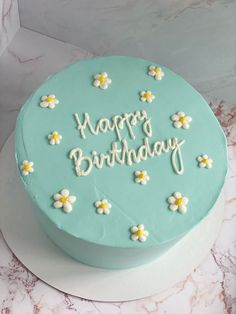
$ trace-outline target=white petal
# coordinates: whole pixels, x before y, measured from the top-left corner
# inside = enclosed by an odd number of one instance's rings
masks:
[[[103,209],[101,208],[97,208],[97,213],[99,214],[103,214]]]
[[[29,162],[28,160],[24,160],[23,163],[23,165],[27,165]]]
[[[108,203],[108,200],[107,199],[103,199],[102,202],[106,204]]]
[[[178,208],[178,206],[173,204],[169,206],[169,209],[172,211],[176,211]]]
[[[140,94],[142,97],[146,92],[145,91],[141,91]]]
[[[98,80],[100,78],[100,74],[98,74],[93,77]]]
[[[174,125],[176,128],[181,128],[182,127],[182,123],[180,121],[176,121],[175,120]]]
[[[34,172],[34,168],[31,167],[29,170],[30,173],[33,173]]]
[[[146,100],[146,98],[142,97],[139,99],[143,102],[147,101]]]
[[[175,198],[179,199],[180,197],[181,199],[182,195],[180,192],[175,192],[174,194]]]
[[[22,174],[25,176],[26,176],[30,173],[29,172],[24,170],[23,172],[22,170]]]
[[[106,83],[102,84],[100,86],[101,89],[105,89],[104,90],[108,88],[108,84]]]
[[[210,163],[209,165],[209,163],[205,166],[209,169],[212,168],[212,164]]]
[[[189,129],[189,124],[186,122],[184,122],[182,127],[185,129]]]
[[[104,214],[109,214],[110,212],[109,208],[105,208],[107,209],[104,209]]]
[[[51,146],[52,145],[55,145],[55,139],[52,138],[50,141]]]
[[[156,67],[152,65],[150,66],[149,67],[150,70],[154,70],[155,68]]]
[[[48,139],[51,139],[52,137],[52,135],[50,133],[48,136]]]
[[[42,102],[41,101],[40,106],[44,108],[48,107],[48,103],[46,102]]]
[[[206,163],[200,162],[199,165],[200,168],[205,168],[206,167]]]
[[[68,197],[69,195],[69,190],[65,189],[64,188],[61,192],[61,195],[65,197]]]
[[[139,237],[139,241],[144,242],[146,241],[147,237],[144,235],[143,235]]]
[[[95,87],[99,87],[100,85],[100,81],[99,80],[95,80],[93,83],[93,84]]]
[[[107,83],[110,84],[112,83],[112,80],[109,78],[107,78]]]
[[[185,117],[185,118],[187,122],[191,122],[192,121],[192,117],[188,116]]]
[[[108,76],[107,72],[104,72],[102,73],[103,77],[107,78]]]
[[[71,206],[70,202],[65,202],[63,206],[64,211],[68,213],[72,211],[72,204]]]
[[[200,156],[196,159],[200,162],[203,160],[202,156]]]
[[[140,224],[137,226],[139,230],[144,230],[144,225],[142,224]]]
[[[131,232],[134,233],[138,231],[138,227],[136,226],[134,226],[130,228]]]
[[[29,165],[32,166],[35,164],[33,162],[29,162]]]
[[[42,96],[41,99],[43,101],[47,99],[47,96]]]
[[[149,232],[146,230],[144,230],[143,233],[143,235],[147,237],[148,235],[149,237]]]
[[[168,198],[168,202],[171,204],[174,204],[176,200],[176,198],[172,196]]]
[[[184,205],[180,205],[178,211],[181,213],[186,213],[187,211],[187,207]]]
[[[141,179],[139,178],[135,178],[135,182],[137,183],[141,183]]]
[[[57,99],[56,98],[54,102],[56,105],[59,104],[59,100]]]
[[[109,209],[113,206],[109,203],[107,205],[108,210]]]
[[[204,154],[206,155],[203,155],[204,160],[205,159],[208,159],[208,155]]]
[[[132,234],[131,237],[131,238],[133,241],[137,241],[138,240],[138,236],[136,234]]]
[[[135,171],[135,175],[137,176],[142,173],[139,171]]]
[[[149,98],[145,100],[149,103],[153,102],[152,101],[152,100],[153,99]]]
[[[101,205],[101,201],[96,201],[95,204],[96,207],[99,207]]]
[[[54,202],[53,206],[56,208],[62,208],[63,203],[59,201],[55,201],[57,202]]]
[[[185,117],[185,113],[183,112],[179,112],[177,113],[179,117]]]
[[[48,106],[50,109],[54,109],[55,108],[55,104],[53,103],[49,103]]]
[[[52,94],[47,97],[49,97],[55,99],[55,96],[56,95]]]
[[[53,198],[55,199],[53,200],[58,200],[63,196],[61,194],[57,193],[55,194],[54,194]]]
[[[68,198],[69,201],[72,205],[76,200],[76,196],[70,195]]]
[[[141,179],[140,183],[143,185],[146,185],[147,181],[145,179]]]
[[[171,120],[174,121],[179,121],[179,116],[176,114],[175,114],[171,116]]]

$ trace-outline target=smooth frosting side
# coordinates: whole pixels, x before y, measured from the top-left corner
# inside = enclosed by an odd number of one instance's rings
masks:
[[[29,99],[22,109],[17,121],[16,132],[16,157],[19,168],[23,161],[33,162],[34,172],[26,176],[21,176],[27,190],[41,211],[55,226],[73,236],[93,243],[113,247],[146,247],[160,245],[178,238],[192,228],[205,217],[215,203],[223,186],[227,169],[226,140],[218,121],[201,95],[179,76],[166,68],[161,66],[161,70],[165,75],[155,76],[148,73],[150,65],[159,68],[158,64],[143,59],[127,57],[103,57],[79,62],[50,77]],[[178,139],[181,150],[169,148],[170,152],[163,152],[156,158],[149,158],[144,150],[135,153],[145,142],[154,143],[162,143],[169,139]],[[77,199],[68,215],[60,209],[52,207],[53,195],[65,188]],[[168,198],[176,191],[180,191],[184,196],[188,196],[189,202],[185,214],[181,215],[169,209]],[[116,150],[121,149],[122,143],[132,151],[129,158],[113,164],[112,158],[104,157],[118,139]],[[145,241],[131,241],[130,236],[130,227],[144,225],[149,234]],[[78,161],[78,147],[87,159],[87,165],[92,157],[94,166],[85,177],[80,175],[86,167],[80,168]],[[209,156],[215,161],[209,172],[200,168],[196,159],[204,155]],[[112,207],[108,215],[97,214],[94,203],[105,199]],[[109,81],[106,88],[96,88],[93,84],[96,74],[100,75],[106,71]],[[138,171],[146,171],[151,180],[145,185],[134,183],[134,173]],[[48,136],[55,130],[64,136],[59,145],[49,145]],[[139,99],[140,91],[151,91],[155,96],[150,103]],[[118,118],[127,127],[119,128],[116,123]],[[149,149],[149,155],[155,155],[155,150]],[[177,115],[179,120],[172,120],[173,115]],[[45,95],[50,98],[41,99]],[[189,117],[185,122],[184,117]],[[146,120],[146,125],[141,127]]]

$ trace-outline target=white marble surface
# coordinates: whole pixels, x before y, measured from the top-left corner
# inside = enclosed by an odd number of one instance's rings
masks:
[[[96,54],[119,54],[139,56],[159,62],[184,75],[186,79],[192,82],[204,85],[206,79],[213,81],[221,79],[226,80],[235,75],[236,53],[236,38],[235,34],[236,24],[236,1],[232,0],[125,0],[101,0],[97,1],[77,0],[42,0],[19,0],[20,16],[22,26],[60,40],[76,45]]]
[[[214,111],[223,126],[228,138],[229,158],[229,171],[225,189],[225,218],[217,241],[208,256],[196,270],[170,289],[152,297],[136,301],[119,303],[105,303],[89,301],[69,296],[48,286],[33,275],[15,258],[8,248],[2,237],[0,237],[0,309],[2,314],[19,313],[67,313],[71,312],[86,314],[116,314],[155,313],[168,314],[177,313],[186,314],[190,313],[195,314],[236,314],[236,193],[235,189],[236,183],[236,107],[235,74],[224,77],[222,70],[222,77],[217,80],[210,76],[198,81],[192,82],[206,96]],[[0,59],[0,147],[14,127],[15,120],[20,107],[29,95],[49,74],[78,59],[90,57],[88,53],[76,47],[38,34],[27,30],[21,29]],[[226,67],[233,68],[234,64],[232,59],[225,61]],[[184,76],[184,66],[179,64],[179,73]],[[186,70],[191,72],[191,67]],[[215,63],[215,68],[219,64]]]
[[[14,36],[17,31],[20,27],[19,15],[18,8],[18,4],[17,0],[1,0],[0,3],[0,56],[6,48]]]

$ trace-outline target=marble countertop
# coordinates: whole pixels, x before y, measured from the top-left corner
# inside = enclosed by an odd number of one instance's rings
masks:
[[[205,96],[224,129],[228,139],[229,161],[229,170],[224,191],[225,197],[225,214],[220,233],[213,247],[203,262],[190,274],[180,282],[169,289],[151,297],[131,302],[107,303],[90,301],[70,296],[49,286],[37,278],[20,263],[9,249],[0,233],[0,309],[2,314],[19,313],[50,313],[113,314],[157,313],[164,314],[174,313],[211,314],[236,313],[236,184],[236,109],[235,74],[225,80],[209,78],[199,82],[188,80]],[[12,42],[0,58],[0,148],[14,128],[16,117],[21,106],[35,88],[52,73],[60,69],[64,66],[79,59],[92,57],[91,54],[76,47],[21,28]],[[179,73],[185,77],[183,65],[179,65]]]

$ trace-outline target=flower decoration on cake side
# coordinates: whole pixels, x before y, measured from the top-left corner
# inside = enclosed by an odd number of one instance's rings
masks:
[[[131,240],[135,241],[139,240],[140,242],[144,242],[146,241],[148,236],[149,236],[149,232],[146,230],[145,229],[144,225],[142,224],[138,224],[140,225],[133,226],[130,228],[131,234],[130,239],[131,237]]]
[[[56,145],[60,144],[61,138],[62,140],[62,135],[61,135],[57,132],[55,131],[50,134],[48,136],[49,143],[52,145]]]
[[[55,201],[53,204],[54,207],[57,208],[63,208],[64,212],[68,213],[72,211],[72,205],[76,200],[76,196],[70,195],[70,194],[69,190],[65,189],[64,189],[59,192],[61,193],[55,193],[53,197]]]
[[[153,77],[156,79],[154,80],[160,80],[164,77],[164,73],[160,67],[156,66],[152,66],[154,65],[150,66],[149,65],[149,69],[148,74]]]
[[[140,99],[142,102],[146,102],[150,103],[155,99],[155,95],[153,95],[151,91],[141,91],[140,94]]]
[[[103,200],[97,201],[95,202],[95,206],[97,210],[96,210],[98,214],[103,214],[108,215],[110,212],[110,208],[112,207],[111,204],[107,201],[109,200],[104,199]]]
[[[34,172],[34,167],[33,169],[34,164],[33,162],[26,160],[24,160],[21,165],[20,167],[21,171],[24,176],[28,176],[29,174]]]
[[[105,89],[109,88],[108,87],[112,82],[113,81],[109,78],[107,73],[105,72],[101,73],[100,73],[94,76],[94,80],[93,85],[96,87],[98,87],[105,90]]]
[[[171,120],[173,121],[173,126],[176,128],[180,128],[189,129],[190,125],[189,124],[192,120],[193,119],[189,116],[186,116],[184,112],[177,112],[177,113],[171,116]]]
[[[212,168],[213,161],[212,159],[207,156],[209,155],[204,154],[206,155],[201,155],[197,157],[197,159],[199,163],[200,164],[198,164],[200,168],[204,168],[208,169]]]
[[[178,211],[183,214],[187,212],[187,207],[188,201],[189,201],[187,197],[183,196],[182,195],[180,192],[175,192],[168,198],[169,208],[172,212]]]
[[[145,170],[141,171],[135,171],[134,176],[135,174],[135,182],[143,185],[147,184],[147,183],[150,179],[150,178],[147,173],[147,171],[143,171]]]
[[[54,109],[57,104],[59,104],[59,100],[58,99],[57,100],[55,95],[52,94],[47,96],[42,96],[41,99],[40,106],[43,108],[47,108]]]

